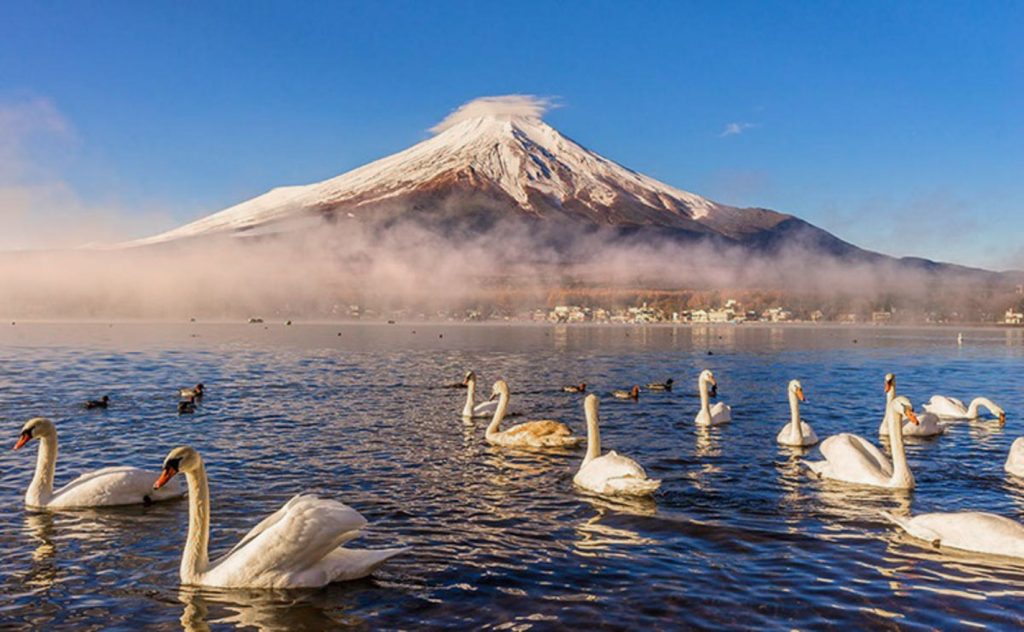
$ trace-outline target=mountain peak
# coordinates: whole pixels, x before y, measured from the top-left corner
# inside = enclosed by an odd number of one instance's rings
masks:
[[[408,212],[428,217],[430,212],[442,209],[471,214],[485,207],[532,219],[583,222],[594,226],[661,227],[702,235],[719,235],[734,239],[769,228],[790,217],[767,211],[735,209],[665,184],[624,167],[567,138],[541,119],[554,101],[528,94],[478,98],[460,106],[430,130],[436,135],[409,148],[330,179],[305,186],[282,187],[169,232],[132,243],[138,245],[218,233],[231,234],[270,229],[286,221],[325,215],[340,221],[366,220]]]

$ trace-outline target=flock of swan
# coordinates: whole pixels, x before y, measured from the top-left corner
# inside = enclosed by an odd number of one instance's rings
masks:
[[[149,503],[180,498],[188,491],[188,532],[179,570],[182,584],[224,588],[304,588],[364,577],[407,548],[355,549],[343,546],[358,536],[367,523],[357,511],[338,501],[300,493],[253,528],[227,553],[211,561],[208,553],[211,505],[206,467],[198,451],[188,446],[171,449],[159,474],[132,467],[109,467],[84,474],[59,489],[53,489],[58,447],[56,425],[46,418],[34,418],[25,423],[14,447],[17,451],[33,440],[39,440],[36,470],[24,498],[27,508],[38,510],[96,508]],[[906,457],[903,436],[937,436],[956,420],[977,419],[984,407],[1005,424],[1005,411],[989,399],[980,396],[966,405],[953,397],[933,396],[919,416],[908,398],[896,394],[895,375],[885,377],[886,408],[878,433],[888,437],[891,459],[867,439],[847,432],[831,436],[820,443],[821,461],[803,461],[813,476],[843,483],[893,489],[911,489],[916,485]],[[980,512],[927,513],[909,518],[884,514],[912,536],[938,546],[973,552],[1024,558],[1024,525],[998,515]],[[503,379],[493,383],[491,400],[476,403],[476,374],[470,370],[459,385],[467,388],[463,418],[491,418],[483,436],[491,445],[529,449],[576,448],[584,442],[565,423],[548,419],[527,421],[502,429],[504,418],[510,415],[510,389]],[[662,481],[650,478],[638,461],[612,451],[602,453],[598,396],[591,394],[585,396],[586,452],[572,482],[580,489],[599,495],[642,497],[656,493]],[[792,379],[787,388],[791,420],[779,430],[775,441],[782,446],[808,448],[820,442],[813,428],[800,416],[800,403],[806,400],[801,382]],[[697,380],[700,405],[693,422],[700,427],[730,423],[732,409],[721,401],[711,405],[711,398],[717,397],[717,381],[711,370],[703,370]],[[1024,478],[1024,436],[1013,443],[1004,470]],[[648,390],[671,390],[673,381],[648,385]],[[567,392],[585,392],[585,384],[563,388]],[[630,399],[638,398],[639,386],[627,392]]]

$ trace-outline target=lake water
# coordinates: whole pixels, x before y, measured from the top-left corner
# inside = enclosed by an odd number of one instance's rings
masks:
[[[412,546],[368,579],[315,590],[278,592],[185,590],[179,586],[178,567],[187,524],[187,503],[53,514],[25,511],[22,498],[34,468],[37,442],[22,451],[0,450],[0,627],[18,629],[202,629],[464,628],[541,629],[576,627],[677,629],[684,626],[746,629],[1019,627],[1024,621],[1024,563],[932,550],[907,539],[881,518],[879,512],[981,510],[1024,518],[1024,482],[1005,475],[1002,466],[1012,440],[1022,433],[1024,331],[994,329],[965,330],[962,348],[949,329],[736,326],[698,327],[382,325],[20,324],[0,327],[0,432],[12,446],[24,421],[36,415],[54,418],[60,434],[57,485],[88,469],[124,463],[157,471],[170,448],[190,443],[207,461],[213,500],[211,553],[229,548],[259,520],[304,490],[341,500],[363,513],[373,525],[354,546]],[[849,430],[875,441],[883,407],[883,375],[895,371],[900,392],[919,404],[937,392],[967,399],[984,393],[1008,410],[1008,422],[959,422],[939,440],[910,442],[909,461],[919,486],[911,493],[859,489],[809,479],[798,464],[805,451],[777,447],[773,438],[788,418],[786,381],[799,377],[808,399],[802,413],[821,437]],[[583,452],[530,453],[492,447],[483,442],[484,420],[466,423],[459,416],[465,391],[439,388],[472,367],[486,386],[500,376],[510,382],[513,405],[533,417],[558,418],[585,435],[581,396],[559,393],[561,385],[585,380],[595,393],[675,377],[674,393],[643,393],[638,403],[601,398],[604,447],[632,456],[664,483],[651,502],[611,502],[575,491],[571,481]],[[696,377],[703,367],[717,372],[720,399],[733,406],[733,423],[706,431],[694,427]],[[209,392],[194,416],[176,415],[177,388],[202,380]],[[113,399],[109,411],[85,411],[80,402],[106,393]]]

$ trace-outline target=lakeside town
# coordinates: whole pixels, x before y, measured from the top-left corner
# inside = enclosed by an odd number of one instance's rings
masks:
[[[984,321],[968,321],[955,312],[949,315],[934,312],[924,313],[894,308],[827,313],[820,309],[795,309],[780,305],[759,309],[746,309],[737,299],[728,299],[719,307],[703,307],[692,309],[670,310],[643,302],[636,306],[615,308],[587,306],[575,304],[559,304],[552,307],[513,311],[494,309],[439,310],[430,314],[408,310],[380,311],[355,304],[348,305],[347,312],[341,315],[337,309],[334,314],[357,320],[387,320],[392,323],[397,319],[406,320],[462,322],[506,321],[563,324],[603,323],[612,324],[707,324],[784,323],[893,324],[931,324],[936,325],[971,322],[1017,326],[1024,325],[1024,306],[1009,307],[1003,314]]]

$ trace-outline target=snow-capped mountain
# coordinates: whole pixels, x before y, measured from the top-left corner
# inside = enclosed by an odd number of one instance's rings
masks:
[[[596,226],[666,228],[682,234],[714,236],[742,242],[796,218],[764,209],[740,209],[721,204],[632,171],[574,142],[541,120],[539,107],[513,105],[505,108],[497,97],[498,107],[473,108],[480,100],[463,107],[437,128],[436,135],[408,149],[317,184],[279,188],[173,230],[129,244],[144,245],[217,234],[251,235],[264,233],[297,221],[320,217],[335,222],[368,221],[397,214],[427,214],[444,207],[450,214],[453,203],[461,207],[457,212],[471,213],[483,207],[522,219],[582,222]]]

